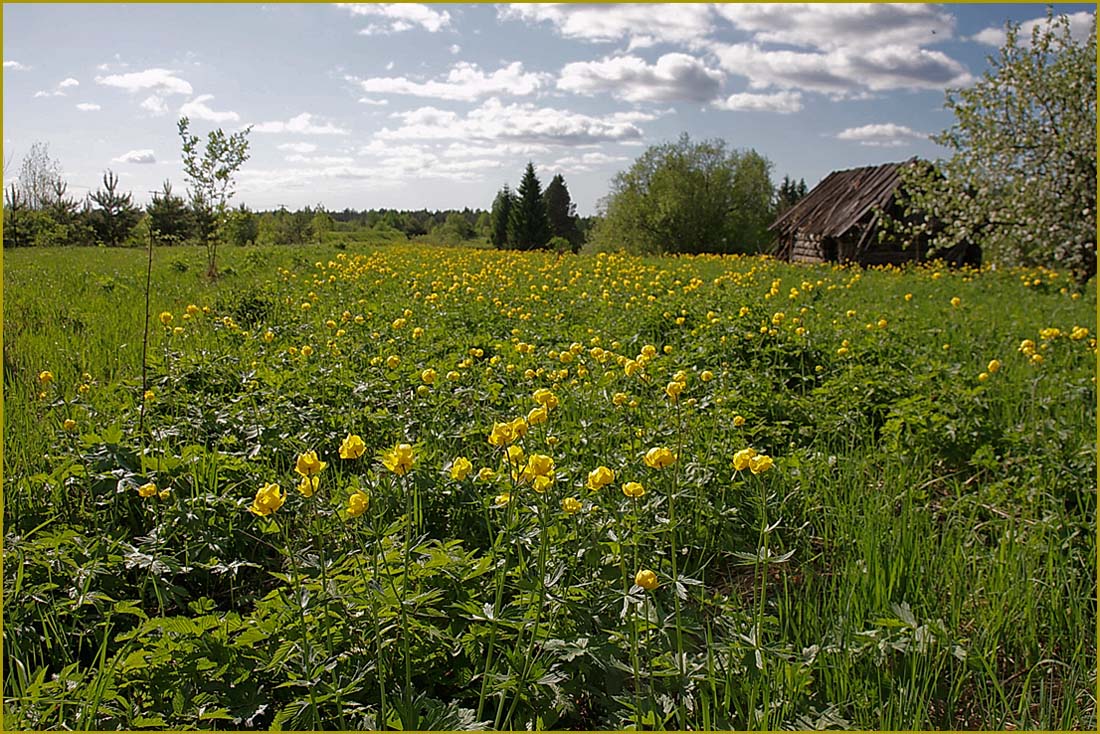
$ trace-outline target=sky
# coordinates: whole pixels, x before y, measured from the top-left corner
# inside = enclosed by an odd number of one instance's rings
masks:
[[[1046,5],[806,4],[48,4],[3,4],[3,128],[4,184],[11,183],[32,143],[45,142],[77,198],[97,188],[109,168],[141,204],[168,179],[178,194],[186,188],[175,121],[185,115],[200,136],[218,127],[230,133],[249,127],[250,158],[238,172],[236,202],[258,209],[323,205],[330,210],[378,208],[420,209],[487,208],[502,185],[517,186],[526,162],[532,161],[544,186],[560,172],[582,216],[595,213],[612,180],[651,145],[673,141],[685,132],[696,140],[721,138],[733,149],[753,149],[773,162],[772,181],[804,178],[810,188],[833,170],[949,153],[927,137],[950,126],[954,118],[944,107],[945,89],[970,86],[986,71],[1004,36],[1006,20],[1030,26],[1045,19]],[[1094,5],[1056,3],[1055,12],[1069,15],[1076,36],[1087,35]]]

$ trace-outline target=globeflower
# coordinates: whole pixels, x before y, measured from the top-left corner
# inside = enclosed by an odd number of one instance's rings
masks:
[[[277,483],[271,483],[262,487],[258,490],[253,503],[249,508],[252,513],[261,516],[266,516],[271,514],[277,510],[284,504],[286,497],[286,493],[281,490]]]
[[[712,371],[708,370],[704,370],[700,375],[700,380],[703,382],[707,382],[713,379],[714,375]]]
[[[74,432],[77,428],[77,424],[75,420],[71,419],[65,419],[62,426],[66,432]]]
[[[509,422],[502,423],[494,422],[493,428],[488,438],[489,445],[500,447],[508,444],[516,439],[512,424]]]
[[[547,407],[541,405],[540,407],[534,408],[528,413],[526,420],[528,425],[538,425],[546,422],[548,417]]]
[[[383,465],[388,469],[399,476],[403,476],[410,471],[415,461],[413,446],[402,443],[397,445],[393,448],[383,453],[382,458]]]
[[[672,464],[676,461],[677,457],[670,449],[662,447],[653,447],[645,454],[644,463],[651,468],[658,469],[662,469]]]
[[[508,505],[511,499],[511,493],[505,492],[496,496],[495,501],[495,505],[502,507]]]
[[[593,491],[597,491],[603,487],[614,482],[615,476],[614,472],[607,467],[602,465],[588,473],[587,480],[587,487]]]
[[[550,389],[540,388],[533,393],[533,400],[548,410],[556,409],[559,405],[559,399]]]
[[[533,454],[529,457],[521,476],[521,480],[529,481],[539,477],[553,478],[554,462],[550,456],[539,454]]]
[[[646,490],[642,484],[638,482],[628,482],[623,485],[622,490],[624,495],[630,498],[635,499],[644,496]]]
[[[582,507],[581,503],[578,499],[571,497],[563,499],[561,504],[563,511],[571,515],[579,511]]]
[[[429,368],[422,371],[421,376],[421,380],[427,385],[431,385],[436,381],[437,375],[436,370]]]
[[[987,371],[991,374],[996,374],[1001,368],[1001,363],[998,359],[993,359],[988,363],[987,367]]]
[[[763,454],[759,454],[749,458],[749,468],[754,475],[763,473],[773,468],[774,462],[771,457]]]
[[[44,385],[47,385],[53,382],[55,378],[52,372],[48,370],[45,370],[39,373],[38,378],[39,382]]]
[[[733,465],[735,470],[742,471],[750,467],[750,460],[757,455],[756,450],[750,447],[736,452],[733,457]]]
[[[457,481],[461,481],[465,480],[473,469],[472,463],[466,457],[458,457],[452,463],[450,472],[451,478]]]
[[[149,482],[137,488],[138,493],[141,498],[149,498],[157,493],[157,488],[154,482]]]
[[[341,459],[358,459],[365,453],[366,449],[365,444],[360,436],[355,434],[348,434],[341,444],[339,451],[339,455]]]
[[[297,488],[302,495],[308,498],[312,496],[315,493],[319,486],[319,477],[315,475],[313,476],[303,476]]]
[[[743,426],[745,422],[745,418],[738,414],[732,419],[732,423],[734,427],[738,427]]]
[[[478,472],[477,479],[481,481],[492,481],[497,475],[495,471],[490,467],[482,467]]]
[[[304,477],[317,476],[327,465],[327,463],[319,460],[316,451],[310,451],[299,455],[295,467],[295,471],[300,475]]]
[[[647,591],[651,591],[657,588],[659,584],[657,576],[652,570],[645,569],[637,572],[634,580],[636,585]]]
[[[523,416],[515,418],[511,423],[512,431],[515,438],[523,438],[526,434],[528,430],[528,424],[526,420]]]
[[[348,516],[353,518],[358,517],[365,513],[369,505],[369,496],[361,491],[357,491],[349,496],[347,511]]]
[[[684,383],[677,381],[672,381],[666,386],[665,391],[670,400],[675,403],[682,392],[684,388]]]
[[[163,325],[167,326],[170,325],[173,320],[173,314],[168,311],[164,311],[159,314],[159,319]]]

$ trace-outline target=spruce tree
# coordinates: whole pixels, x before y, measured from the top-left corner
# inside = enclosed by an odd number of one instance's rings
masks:
[[[153,231],[156,238],[162,242],[181,243],[187,238],[191,228],[190,216],[186,203],[182,197],[173,194],[170,182],[166,180],[160,192],[154,194],[151,202],[146,209],[149,219],[150,227]]]
[[[564,238],[569,242],[572,249],[575,253],[580,249],[581,238],[577,223],[575,208],[563,178],[561,174],[556,174],[543,194],[551,236]]]
[[[522,250],[542,249],[546,246],[550,237],[550,229],[540,183],[536,175],[533,164],[529,161],[517,192],[517,199],[510,213],[509,239],[513,246]]]
[[[489,236],[491,244],[498,249],[510,248],[509,235],[509,223],[515,200],[515,196],[506,183],[494,200],[490,216],[490,231]]]
[[[93,212],[91,223],[97,239],[107,246],[118,246],[123,242],[140,219],[141,210],[133,205],[131,193],[123,195],[117,192],[118,177],[109,169],[103,176],[103,188],[90,195],[90,199],[100,207]]]

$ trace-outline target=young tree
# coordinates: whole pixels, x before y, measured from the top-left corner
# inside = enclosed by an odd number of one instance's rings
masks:
[[[19,192],[24,203],[29,209],[40,210],[48,208],[57,184],[62,181],[62,170],[60,162],[50,157],[47,142],[34,142],[22,162],[18,179]]]
[[[103,187],[90,195],[90,199],[99,207],[92,212],[91,223],[97,239],[108,247],[121,245],[141,218],[141,210],[133,205],[131,193],[122,194],[117,191],[118,177],[109,169],[103,176]]]
[[[1085,41],[1078,43],[1072,38],[1068,17],[1048,11],[1048,22],[1036,24],[1029,41],[1019,39],[1020,26],[1009,23],[999,56],[989,58],[991,67],[973,87],[948,91],[946,105],[955,115],[955,124],[932,139],[953,151],[950,158],[930,166],[911,166],[901,170],[906,193],[905,221],[889,221],[905,243],[927,235],[933,251],[970,243],[981,245],[984,255],[1006,264],[1045,265],[1069,268],[1081,283],[1096,273],[1096,18]]]
[[[562,175],[557,173],[547,187],[543,195],[551,236],[563,238],[569,242],[570,248],[573,252],[578,252],[582,242],[580,232],[577,226],[577,220],[575,206],[572,201]]]
[[[27,220],[27,213],[28,209],[19,187],[14,183],[5,190],[3,216],[3,247],[25,247],[31,244],[30,233]]]
[[[490,242],[496,249],[504,249],[510,247],[509,234],[509,224],[511,216],[511,211],[515,204],[515,197],[506,183],[494,199],[490,215]]]
[[[542,198],[541,186],[532,163],[528,162],[518,190],[516,200],[509,213],[509,242],[518,249],[523,250],[541,249],[545,247],[550,237],[550,229],[545,205]]]
[[[621,247],[637,252],[673,253],[680,252],[756,252],[770,240],[766,227],[771,223],[774,188],[770,178],[771,162],[754,151],[729,151],[722,139],[693,143],[685,133],[677,142],[650,147],[629,169],[613,178],[610,195],[604,200],[605,215],[592,235],[602,246]]]
[[[146,208],[150,226],[156,238],[163,242],[181,243],[186,239],[191,229],[190,215],[186,204],[182,197],[173,194],[170,182],[166,179],[161,191],[153,195],[151,202]]]
[[[199,153],[200,137],[190,134],[188,117],[183,117],[178,122],[178,130],[182,145],[182,155],[185,172],[190,182],[191,203],[194,210],[213,217],[215,224],[213,231],[204,233],[208,259],[207,275],[211,278],[217,278],[216,259],[219,229],[223,224],[229,201],[234,194],[234,176],[249,156],[248,150],[251,127],[227,136],[220,128],[209,132],[203,153]]]
[[[259,220],[243,203],[229,213],[226,223],[226,238],[231,245],[246,246],[255,243],[259,234]]]
[[[318,243],[323,243],[325,235],[334,229],[334,222],[332,218],[319,203],[310,221],[310,229],[313,236]]]

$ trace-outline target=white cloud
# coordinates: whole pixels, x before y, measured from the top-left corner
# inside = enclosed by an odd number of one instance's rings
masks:
[[[628,39],[630,49],[651,46],[658,43],[693,44],[710,33],[714,27],[714,18],[710,5],[685,3],[672,6],[661,4],[632,4],[582,5],[550,3],[531,4],[515,3],[498,7],[498,17],[503,20],[515,20],[531,24],[549,21],[562,37],[594,42],[615,42]]]
[[[436,11],[424,4],[408,3],[343,3],[336,6],[350,12],[354,16],[382,19],[380,23],[372,23],[359,32],[364,35],[404,32],[418,27],[430,32],[437,32],[450,25],[450,15],[445,11]]]
[[[479,98],[495,95],[505,95],[522,96],[532,94],[549,81],[549,74],[523,72],[523,63],[517,61],[504,66],[488,75],[475,64],[460,61],[451,69],[443,80],[432,80],[418,83],[405,77],[385,77],[366,79],[347,77],[348,81],[354,81],[365,93],[410,95],[436,99],[460,101],[473,101]]]
[[[70,77],[59,82],[55,89],[51,91],[41,90],[37,91],[33,96],[35,98],[41,98],[61,96],[66,96],[64,90],[79,87],[79,81]]]
[[[34,93],[33,98],[46,98],[56,96],[65,96],[63,92],[57,91],[51,91],[39,90]]]
[[[817,92],[840,98],[867,96],[868,92],[927,89],[934,90],[968,85],[973,79],[964,66],[941,52],[906,46],[886,46],[867,51],[846,49],[824,52],[808,52],[781,50],[765,50],[755,43],[713,44],[712,49],[719,60],[721,67],[732,74],[748,78],[752,89],[778,88]]]
[[[309,156],[298,154],[293,154],[285,157],[285,161],[293,163],[307,163],[324,166],[329,165],[344,165],[352,163],[354,159],[352,157],[338,156]]]
[[[544,166],[555,172],[566,174],[572,174],[590,172],[597,169],[615,165],[630,161],[627,157],[610,155],[600,152],[591,152],[576,156],[568,156],[560,158]]]
[[[900,147],[918,140],[927,140],[928,134],[915,131],[909,127],[892,123],[885,123],[881,124],[872,124],[846,129],[837,134],[836,138],[840,140],[857,142],[861,145],[876,147]]]
[[[239,121],[239,114],[233,111],[216,111],[210,108],[206,103],[214,99],[213,95],[199,95],[182,105],[179,110],[179,114],[195,120],[203,120],[217,123],[233,121]]]
[[[114,162],[121,163],[144,164],[152,164],[156,162],[153,150],[148,149],[130,150],[129,151],[111,160]]]
[[[570,63],[564,66],[556,86],[564,91],[588,95],[611,94],[617,98],[633,102],[650,101],[660,102],[683,101],[703,102],[711,100],[717,95],[724,76],[721,71],[709,68],[697,58],[681,53],[671,53],[661,56],[653,66],[636,56],[622,56],[595,61]]]
[[[132,92],[151,92],[163,97],[174,94],[191,95],[193,90],[190,83],[176,76],[174,71],[158,68],[151,68],[143,71],[112,75],[94,78],[97,84],[119,88]]]
[[[954,34],[955,19],[948,11],[939,6],[923,4],[857,3],[815,3],[809,4],[787,3],[732,3],[715,5],[716,12],[741,30],[751,33],[756,43],[784,44],[826,50],[863,48],[872,49],[887,45],[919,46],[950,40]]]
[[[75,108],[81,111],[86,112],[93,111],[97,111],[101,110],[101,106],[97,104],[91,103],[78,103]]]
[[[253,131],[261,133],[287,133],[313,135],[347,135],[350,131],[329,123],[314,123],[312,113],[302,113],[286,121],[272,121],[260,123],[253,126]]]
[[[2,62],[4,70],[21,71],[25,71],[30,69],[31,67],[14,60],[6,60]]]
[[[141,108],[155,115],[163,115],[168,112],[168,108],[166,102],[162,97],[155,95],[151,95],[144,100],[140,105]]]
[[[79,86],[79,82],[76,78],[69,77],[59,82],[58,87],[59,90],[74,88]]]
[[[316,144],[304,142],[295,142],[293,143],[286,143],[278,145],[277,149],[284,151],[300,154],[308,154],[316,151],[318,147]]]
[[[1084,42],[1087,38],[1095,17],[1092,12],[1084,11],[1067,15],[1070,27],[1071,38],[1078,43]],[[972,36],[971,40],[987,45],[1000,48],[1007,38],[1004,26],[987,28]],[[1033,32],[1035,28],[1047,25],[1047,17],[1042,17],[1029,20],[1021,23],[1018,38],[1019,44],[1024,47],[1030,47]]]
[[[537,107],[532,104],[503,104],[498,98],[492,98],[461,116],[454,112],[428,107],[392,115],[404,124],[394,129],[384,128],[375,135],[377,140],[464,140],[495,141],[572,146],[642,138],[642,132],[636,123],[655,119],[656,115],[642,112],[623,112],[594,116],[553,108]]]
[[[537,144],[509,143],[499,143],[491,145],[476,145],[460,142],[452,142],[440,152],[444,158],[475,158],[506,157],[516,157],[531,158],[549,153],[552,149],[548,146]]]
[[[449,51],[452,55],[456,55],[461,52],[461,46],[457,44],[453,44],[449,47]]]
[[[367,105],[372,106],[384,106],[389,104],[389,101],[384,99],[375,99],[367,97],[360,97],[357,101],[358,103]]]
[[[740,93],[731,95],[724,100],[716,102],[713,106],[720,109],[735,111],[767,111],[788,114],[799,112],[803,107],[801,93],[797,92],[784,91],[770,94]]]

